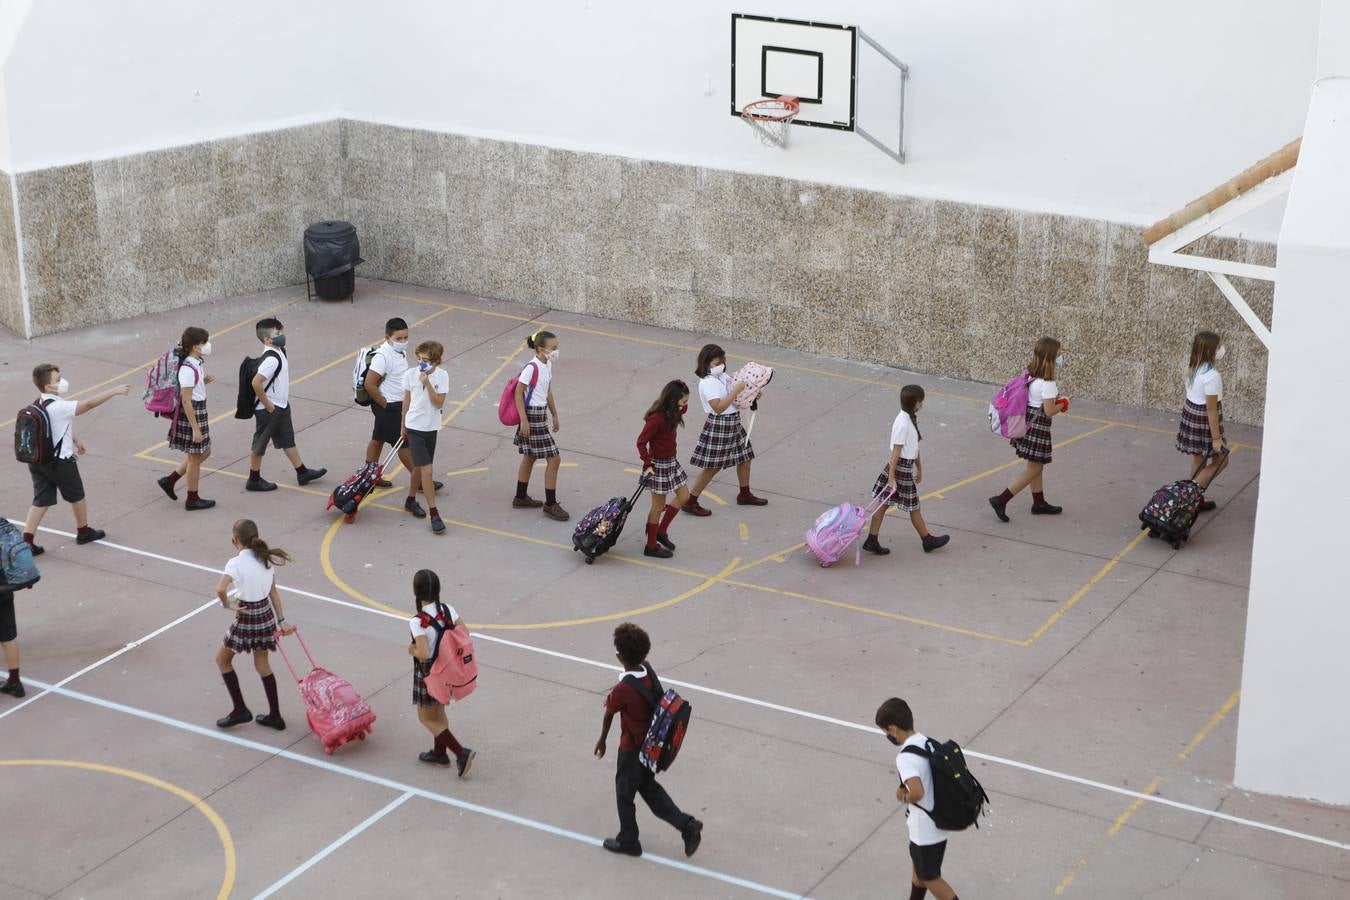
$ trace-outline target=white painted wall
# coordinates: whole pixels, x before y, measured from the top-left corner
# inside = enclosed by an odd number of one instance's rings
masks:
[[[1350,481],[1328,468],[1327,449],[1350,446],[1350,426],[1339,399],[1350,394],[1350,372],[1345,365],[1345,341],[1350,332],[1350,306],[1346,302],[1346,285],[1350,283],[1350,182],[1344,164],[1350,157],[1350,15],[1350,5],[1338,0],[1324,0],[1323,42],[1318,67],[1325,75],[1314,91],[1298,165],[1279,242],[1279,268],[1269,364],[1260,496],[1257,509],[1238,733],[1235,784],[1251,790],[1350,805],[1350,772],[1344,764],[1350,749],[1350,716],[1346,715],[1345,689],[1350,683],[1350,655],[1345,648],[1350,629],[1350,594],[1345,573],[1347,527],[1343,511],[1350,507]]]
[[[225,3],[196,0],[137,0],[133,4],[100,0],[42,0],[31,5],[3,67],[11,166],[20,171],[109,157],[338,117],[351,59],[335,62],[331,51],[337,34],[331,4],[320,0],[235,0]]]
[[[757,171],[885,190],[1147,223],[1217,185],[1301,133],[1315,68],[1317,0],[1145,0],[1087,3],[1075,0],[846,0],[756,3],[692,0],[676,5],[610,0],[456,2],[339,0],[366,59],[345,108],[354,117],[642,157]],[[729,36],[732,11],[857,24],[912,66],[909,165],[900,168],[857,136],[798,127],[787,153],[760,147],[729,111]],[[862,115],[869,114],[864,82]]]

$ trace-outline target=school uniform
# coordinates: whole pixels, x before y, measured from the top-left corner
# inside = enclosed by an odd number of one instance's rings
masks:
[[[270,599],[275,570],[265,565],[252,550],[244,549],[227,563],[224,572],[233,582],[239,604],[235,622],[231,626],[223,642],[225,647],[237,653],[259,650],[272,651],[276,649],[274,636],[279,626]]]
[[[1215,453],[1208,417],[1207,397],[1214,396],[1217,400],[1220,437],[1224,434],[1222,414],[1222,400],[1223,384],[1221,375],[1212,365],[1205,363],[1187,380],[1185,400],[1175,444],[1177,450],[1188,455],[1209,457]]]
[[[53,459],[45,463],[28,465],[34,493],[33,507],[48,507],[56,505],[58,492],[61,498],[72,504],[84,499],[85,493],[78,467],[78,459],[73,431],[75,418],[78,405],[77,401],[62,399],[58,395],[43,393],[37,401],[46,411],[55,452]]]
[[[421,605],[421,614],[408,619],[411,636],[414,641],[420,636],[426,636],[430,655],[426,660],[413,659],[413,705],[418,706],[430,706],[441,705],[439,701],[432,697],[427,690],[425,680],[430,673],[436,653],[439,638],[436,629],[429,624],[423,625],[422,614],[433,619],[438,613],[436,601]],[[447,630],[459,617],[454,607],[442,603],[447,612],[448,618],[441,623]]]
[[[920,879],[929,881],[941,878],[941,868],[948,838],[951,833],[938,828],[930,814],[935,804],[931,762],[923,756],[904,752],[905,747],[914,746],[926,750],[926,736],[917,732],[902,744],[896,759],[897,770],[902,781],[906,782],[912,778],[919,777],[923,788],[923,797],[918,801],[907,805],[906,818],[909,835],[909,849],[914,868]]]
[[[275,449],[282,450],[294,448],[296,443],[292,414],[289,405],[289,362],[283,349],[268,347],[256,373],[264,378],[264,393],[275,409],[270,414],[261,400],[256,403],[254,412],[255,428],[251,449],[255,455],[264,455],[269,440]]]
[[[1032,463],[1049,464],[1052,460],[1051,418],[1044,412],[1044,401],[1054,399],[1059,395],[1056,382],[1037,378],[1030,381],[1026,416],[1027,430],[1025,436],[1009,441],[1017,456]]]
[[[211,444],[206,400],[207,396],[203,361],[187,355],[179,366],[177,376],[179,388],[191,388],[191,410],[180,407],[173,416],[168,436],[168,447],[191,454],[203,454],[210,448]],[[200,443],[193,441],[192,419],[188,416],[194,416],[202,437]]]
[[[919,509],[919,499],[914,476],[915,461],[919,452],[919,431],[908,413],[902,410],[893,421],[889,449],[901,446],[895,469],[896,490],[886,502],[904,512],[910,512]],[[886,488],[889,474],[889,455],[873,487],[873,497],[880,497]]]
[[[647,417],[644,426],[637,439],[636,444],[644,469],[651,468],[652,472],[648,486],[653,493],[665,495],[674,493],[689,482],[687,474],[678,461],[676,428],[670,425],[664,412],[658,410]]]
[[[409,447],[415,467],[428,466],[433,462],[437,438],[442,426],[440,411],[432,404],[428,391],[422,383],[420,368],[409,367],[404,374],[403,383],[405,394],[410,396],[410,403],[405,422]],[[448,392],[449,384],[448,373],[436,366],[427,374],[431,388],[444,397]]]
[[[539,459],[561,456],[560,450],[548,426],[548,398],[552,375],[552,361],[542,362],[537,357],[526,364],[519,377],[519,382],[525,385],[527,393],[526,409],[529,435],[523,436],[517,431],[513,441],[520,454]],[[537,370],[538,374],[532,389],[530,383]]]
[[[755,456],[750,440],[742,423],[739,411],[731,404],[720,415],[713,410],[710,401],[726,399],[733,384],[732,377],[723,372],[716,375],[710,374],[700,380],[699,389],[700,401],[707,417],[690,460],[692,466],[702,469],[718,469],[737,466],[753,460]]]
[[[408,368],[405,352],[396,350],[386,339],[377,349],[368,368],[381,376],[379,390],[386,403],[384,407],[373,401],[370,406],[374,420],[371,440],[393,445],[401,437],[402,417],[402,404],[404,389],[404,374]]]
[[[617,756],[616,797],[620,826],[616,839],[620,845],[631,846],[640,843],[634,799],[639,794],[655,816],[684,833],[695,820],[693,816],[683,813],[657,781],[654,773],[641,763],[639,753],[654,711],[652,706],[630,682],[629,678],[638,680],[655,696],[660,696],[660,683],[645,665],[634,671],[625,671],[606,699],[605,707],[608,713],[618,714],[620,719],[620,742]]]

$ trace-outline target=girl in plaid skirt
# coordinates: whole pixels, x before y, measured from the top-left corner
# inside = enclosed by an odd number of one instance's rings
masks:
[[[688,478],[677,457],[677,429],[683,425],[683,417],[688,408],[689,390],[685,382],[675,379],[667,383],[658,398],[645,414],[644,426],[637,439],[637,448],[643,464],[643,474],[651,491],[651,506],[646,527],[645,556],[670,559],[676,546],[668,537],[668,527],[690,495],[687,486]],[[667,505],[667,495],[674,493],[674,504]]]
[[[912,384],[902,387],[900,397],[901,411],[894,420],[891,431],[889,460],[878,476],[873,487],[873,497],[881,497],[885,492],[889,495],[886,503],[909,514],[912,525],[920,536],[924,552],[931,552],[946,545],[950,539],[949,535],[933,535],[928,530],[919,508],[917,485],[922,479],[922,465],[919,449],[921,435],[917,423],[917,414],[923,405],[925,394],[921,386]],[[891,551],[879,543],[879,533],[886,514],[885,503],[871,518],[868,536],[861,549],[879,555],[887,555]]]
[[[515,389],[515,399],[520,421],[514,443],[522,457],[518,472],[517,489],[512,508],[542,508],[543,514],[558,521],[566,521],[570,516],[558,502],[556,495],[557,477],[561,462],[560,451],[553,434],[560,430],[560,422],[551,387],[553,363],[559,356],[558,339],[552,332],[541,330],[527,338],[527,346],[535,353],[518,378]],[[538,459],[546,459],[545,480],[545,501],[541,502],[528,496],[529,479]],[[553,417],[552,432],[548,426],[548,413]]]
[[[1186,386],[1186,395],[1175,445],[1177,450],[1193,458],[1193,479],[1206,491],[1215,477],[1227,466],[1229,450],[1224,435],[1222,416],[1222,377],[1214,366],[1227,352],[1216,332],[1200,331],[1193,339]],[[1199,507],[1202,512],[1214,510],[1216,504],[1206,498]]]
[[[208,331],[193,325],[183,332],[178,349],[180,360],[177,376],[180,389],[180,402],[172,417],[167,439],[169,448],[185,452],[185,459],[172,472],[158,480],[159,486],[171,500],[178,500],[174,487],[178,480],[186,475],[187,489],[186,510],[210,509],[216,501],[201,498],[198,493],[201,465],[210,455],[209,417],[206,406],[206,386],[215,380],[204,372],[204,359],[212,353]]]
[[[749,486],[751,463],[755,455],[747,433],[733,402],[745,388],[745,384],[733,383],[726,371],[726,354],[717,344],[707,344],[701,349],[697,359],[695,374],[700,378],[700,397],[706,417],[705,423],[691,458],[691,465],[701,469],[687,500],[682,507],[685,512],[700,517],[711,515],[711,511],[699,505],[699,497],[718,472],[725,468],[735,466],[740,489],[736,500],[739,505],[765,506],[768,501],[753,495]]]
[[[228,728],[250,721],[278,730],[284,730],[285,723],[279,712],[276,681],[269,664],[268,653],[276,648],[275,637],[277,632],[290,635],[295,628],[286,624],[274,578],[274,567],[290,560],[289,554],[278,548],[272,548],[260,538],[256,524],[252,520],[240,519],[232,527],[232,544],[239,553],[227,563],[216,593],[223,607],[236,611],[236,616],[216,656],[216,662],[233,703],[232,712],[215,722],[219,728]],[[270,712],[254,718],[245,704],[232,660],[239,652],[252,653],[256,670],[262,681]]]
[[[1054,338],[1042,337],[1035,345],[1026,373],[1030,379],[1026,418],[1028,429],[1024,436],[1010,442],[1017,456],[1027,462],[1023,471],[1000,495],[989,498],[989,502],[999,520],[1005,523],[1010,520],[1005,507],[1019,491],[1030,485],[1033,493],[1032,515],[1056,515],[1062,513],[1062,507],[1047,503],[1043,491],[1043,469],[1052,459],[1051,418],[1069,409],[1069,398],[1058,396],[1057,373],[1065,364],[1061,343]]]
[[[475,756],[474,751],[461,745],[450,731],[445,706],[430,695],[424,679],[430,674],[441,632],[456,627],[459,618],[454,608],[440,601],[440,583],[438,575],[433,570],[423,569],[416,572],[413,578],[415,614],[408,622],[412,638],[407,651],[413,659],[413,703],[417,707],[418,719],[434,738],[433,749],[419,754],[420,761],[442,766],[449,766],[453,752],[459,778],[466,776]]]

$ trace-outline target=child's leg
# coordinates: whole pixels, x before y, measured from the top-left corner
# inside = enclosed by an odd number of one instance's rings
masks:
[[[186,457],[175,467],[174,471],[181,479],[186,473],[188,460]]]
[[[536,461],[534,457],[528,454],[523,454],[518,469],[518,483],[528,485]]]
[[[382,441],[375,439],[371,439],[367,444],[366,459],[367,462],[378,462],[383,453],[384,445]]]
[[[434,464],[429,464],[420,468],[421,485],[423,493],[431,507],[436,507],[436,493],[433,476]]]
[[[254,650],[253,657],[256,671],[260,677],[266,678],[273,675],[267,650]]]
[[[300,455],[295,447],[289,447],[282,451],[294,468],[303,468],[304,464]],[[258,456],[258,462],[261,463],[261,456]]]
[[[666,505],[665,494],[658,494],[653,492],[651,495],[651,504],[647,520],[648,524],[653,525],[657,524],[660,520],[663,511]]]
[[[417,712],[419,721],[434,738],[444,729],[446,720],[443,706],[436,704],[431,705],[418,705]]]
[[[939,878],[924,882],[924,886],[928,889],[937,900],[955,900],[957,895],[950,885],[942,878]]]
[[[408,447],[404,446],[398,451],[398,457],[403,466],[410,474],[410,495],[415,496],[418,485],[414,474],[417,468],[413,463],[411,452]]]
[[[670,507],[678,511],[688,500],[690,496],[690,492],[686,485],[682,485],[676,490],[675,501]]]
[[[706,468],[701,470],[694,483],[694,487],[690,490],[690,494],[695,500],[700,496],[720,470],[715,468]]]
[[[71,504],[73,516],[78,529],[82,529],[88,527],[87,506],[87,500],[83,498]]]
[[[249,459],[249,467],[251,472],[255,471],[260,472],[262,465],[263,455],[250,452]]]
[[[24,533],[35,535],[48,507],[42,507],[34,506],[30,508],[25,520]]]
[[[546,490],[556,490],[558,473],[561,463],[561,455],[546,458],[545,485]]]
[[[220,727],[228,727],[239,724],[247,720],[251,715],[244,701],[237,675],[232,666],[234,651],[222,646],[218,651],[216,657],[216,663],[231,699],[233,706],[230,714],[216,723]]]
[[[275,676],[270,666],[268,651],[264,650],[253,650],[255,668],[261,679],[269,708],[267,720],[261,723],[266,725],[270,721],[280,721],[279,702]]]
[[[737,465],[736,469],[739,487],[743,489],[748,489],[750,484],[751,464],[751,460]]]
[[[198,492],[199,486],[201,465],[204,458],[204,454],[193,454],[189,453],[187,457],[186,479],[188,492],[193,493]]]
[[[235,655],[234,651],[228,648],[222,646],[218,651],[216,655],[216,663],[221,674],[233,671],[232,661]]]
[[[911,523],[920,537],[924,538],[928,537],[929,533],[920,510],[916,508],[910,512]]]
[[[878,536],[887,513],[887,508],[884,504],[870,519],[869,536],[874,537]]]
[[[1030,481],[1030,486],[1032,489],[1033,493],[1043,493],[1043,465],[1037,464],[1037,469]]]
[[[16,672],[20,669],[21,658],[19,645],[16,639],[9,641],[0,641],[0,650],[3,650],[6,669]]]

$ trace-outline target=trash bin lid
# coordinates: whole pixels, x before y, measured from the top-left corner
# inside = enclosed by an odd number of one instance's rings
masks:
[[[312,223],[305,230],[305,237],[320,240],[333,240],[345,238],[355,234],[356,229],[350,222],[334,220]]]

